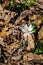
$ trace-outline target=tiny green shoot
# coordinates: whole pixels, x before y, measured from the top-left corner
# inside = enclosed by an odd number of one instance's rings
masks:
[[[30,0],[30,5],[31,5],[35,3],[35,0]]]
[[[14,5],[14,1],[12,0],[10,0],[10,5],[13,6]]]
[[[43,19],[41,21],[43,24]]]
[[[43,53],[43,50],[42,50],[38,48],[37,47],[34,53],[36,54],[40,54]]]
[[[26,41],[23,42],[23,43],[26,48],[28,46],[28,42]]]

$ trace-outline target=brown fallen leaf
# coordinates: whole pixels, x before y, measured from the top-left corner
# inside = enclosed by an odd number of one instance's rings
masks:
[[[28,38],[28,48],[27,46],[26,50],[30,51],[35,49],[35,37],[34,39],[33,35],[29,35]]]
[[[15,25],[19,24],[21,20],[27,16],[30,16],[28,15],[32,14],[30,10],[26,10],[22,12],[15,22]]]
[[[11,54],[17,49],[20,47],[21,43],[19,41],[17,42],[17,41],[11,44],[6,46],[7,52]]]
[[[43,64],[43,56],[42,55],[38,55],[33,53],[28,53],[23,55],[23,60],[26,61],[26,57],[28,61],[32,61],[35,62],[35,60],[37,64],[37,62],[41,63],[41,59]]]
[[[43,39],[43,26],[42,26],[38,33],[38,39]]]

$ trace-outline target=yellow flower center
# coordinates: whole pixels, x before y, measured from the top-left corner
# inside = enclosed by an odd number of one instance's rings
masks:
[[[26,29],[26,33],[30,32],[28,31],[30,30]]]

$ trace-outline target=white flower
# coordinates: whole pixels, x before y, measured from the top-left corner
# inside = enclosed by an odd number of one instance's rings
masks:
[[[35,33],[34,29],[35,31],[34,27],[36,27],[31,24],[28,26],[26,23],[22,29],[23,34],[24,32],[24,36],[32,34],[34,31]],[[32,32],[32,30],[33,30],[33,31]]]
[[[31,23],[29,27],[30,28],[28,28],[30,32],[33,30],[34,26],[33,27]]]
[[[22,29],[22,32],[28,32],[28,30],[29,32],[28,27],[26,23],[25,25]]]

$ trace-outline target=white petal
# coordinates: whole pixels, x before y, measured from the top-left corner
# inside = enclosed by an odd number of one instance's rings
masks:
[[[30,23],[30,25],[28,29],[30,31],[32,31],[33,27]]]
[[[28,29],[28,25],[26,23],[24,27],[25,30]]]
[[[27,36],[28,34],[29,33],[25,33],[24,35],[23,33],[23,36]]]
[[[22,27],[22,32],[26,32],[25,31]]]

